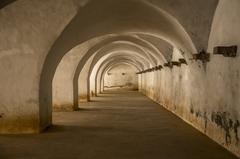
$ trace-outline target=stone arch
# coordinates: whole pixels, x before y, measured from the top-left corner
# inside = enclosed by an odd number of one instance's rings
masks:
[[[61,60],[65,53],[78,44],[95,37],[108,34],[119,33],[125,32],[132,33],[130,32],[138,33],[144,30],[145,34],[146,33],[157,35],[170,42],[182,48],[188,53],[197,51],[196,50],[193,43],[180,24],[165,12],[146,5],[142,3],[136,3],[135,1],[117,2],[107,1],[106,5],[103,6],[104,2],[101,1],[101,5],[98,1],[93,1],[93,3],[90,3],[83,8],[75,17],[66,28],[56,41],[52,47],[45,60],[41,75],[39,92],[40,110],[40,114],[45,114],[44,116],[40,115],[41,118],[50,118],[45,116],[47,114],[51,114],[52,88],[52,80],[57,66]],[[48,125],[45,121],[40,125]],[[141,14],[143,9],[147,11],[143,14]],[[101,10],[105,10],[107,12],[98,12]],[[98,10],[92,9],[96,7],[99,8]],[[126,12],[126,8],[130,11],[132,12]],[[119,20],[121,19],[126,19],[123,21]],[[112,28],[107,30],[106,28]],[[129,19],[127,18],[132,17]]]
[[[107,38],[105,38],[102,40],[101,40],[94,46],[90,49],[88,51],[80,61],[76,69],[75,75],[74,78],[73,83],[74,93],[73,91],[74,97],[74,104],[76,108],[78,104],[78,95],[81,91],[77,89],[79,85],[78,82],[79,77],[83,67],[85,67],[85,63],[87,63],[88,59],[92,57],[93,58],[92,56],[98,53],[100,50],[106,48],[104,47],[113,43],[111,42],[120,42],[124,41],[138,44],[147,49],[151,54],[151,52],[155,52],[156,56],[157,54],[161,55],[161,56],[158,58],[165,62],[169,61],[164,58],[166,57],[162,55],[162,53],[164,50],[165,55],[170,54],[172,54],[172,46],[168,43],[162,40],[157,44],[161,43],[164,46],[159,48],[147,41],[142,39],[137,36],[131,35],[107,35]],[[85,97],[86,100],[86,95],[84,95]]]
[[[130,58],[129,60],[126,56],[125,58],[120,56],[121,57],[116,58],[115,56],[116,59],[109,60],[105,60],[104,64],[103,62],[100,68],[99,66],[99,68],[96,73],[95,86],[95,93],[96,95],[100,93],[103,89],[102,81],[104,72],[109,65],[113,65],[117,63],[124,62],[130,63],[132,65],[138,66],[135,64],[137,64],[136,62],[132,62]],[[141,67],[137,69],[141,70],[145,69]]]
[[[96,78],[99,72],[99,69],[97,68],[100,68],[107,63],[115,61],[115,57],[118,60],[120,60],[120,58],[126,59],[134,61],[137,60],[139,64],[140,65],[145,63],[147,62],[142,62],[146,59],[137,58],[136,54],[135,56],[134,56],[130,54],[129,55],[117,54],[113,55],[115,54],[111,55],[113,56],[107,56],[106,54],[104,58],[104,56],[99,60],[97,61],[99,62],[93,63],[92,64],[89,70],[88,76],[88,80],[90,81],[92,76],[92,79],[95,79],[95,81],[91,83],[95,83],[94,87],[92,91],[93,91],[95,95],[97,91],[97,85],[96,87],[97,82],[97,78]],[[90,94],[90,82],[88,82],[88,90],[89,90],[88,94]],[[145,64],[145,66],[141,68],[146,68],[144,69],[148,68],[148,65]],[[134,58],[131,58],[132,57]],[[93,73],[94,72],[96,73]]]
[[[35,61],[32,63],[36,64],[36,76],[41,77],[39,86],[39,80],[36,80],[38,84],[33,86],[39,99],[34,100],[40,108],[40,114],[47,114],[45,115],[40,115],[40,120],[50,117],[51,108],[48,107],[51,102],[51,94],[49,90],[51,89],[51,83],[57,66],[64,54],[77,45],[94,37],[97,37],[101,35],[127,33],[146,33],[163,37],[170,42],[180,48],[184,48],[187,50],[193,50],[188,52],[194,52],[193,41],[189,38],[193,35],[188,36],[187,34],[195,34],[199,33],[199,26],[205,25],[203,22],[199,25],[194,25],[183,20],[186,16],[184,14],[188,7],[193,8],[197,13],[202,12],[202,8],[198,8],[198,6],[208,6],[203,14],[196,14],[205,17],[204,15],[215,9],[212,2],[205,1],[197,2],[189,0],[180,7],[178,8],[171,7],[171,1],[151,1],[151,5],[144,3],[141,1],[121,1],[116,2],[106,0],[100,2],[98,1],[89,2],[85,7],[73,6],[73,4],[77,4],[77,2],[70,1],[62,1],[52,0],[48,2],[48,5],[44,4],[47,7],[39,8],[43,5],[38,5],[38,1],[26,1],[15,1],[20,5],[27,4],[31,9],[31,5],[36,10],[41,12],[42,17],[32,15],[33,19],[38,19],[42,22],[41,18],[47,16],[47,12],[44,12],[49,5],[58,4],[65,4],[63,9],[58,5],[57,11],[62,14],[60,19],[61,23],[57,20],[52,21],[51,26],[53,23],[61,27],[49,27],[46,29],[36,31],[38,38],[41,42],[37,41],[41,46],[37,47],[33,40],[28,40],[29,50],[33,49],[37,55]],[[35,26],[37,24],[32,25],[29,19],[22,19],[22,23],[27,27]],[[2,9],[8,14],[8,9],[16,3],[12,3]],[[50,120],[40,123],[41,127],[47,127],[45,126],[52,122]],[[123,13],[125,7],[132,11],[129,17],[127,12]],[[189,14],[189,19],[193,19],[196,15],[194,11],[194,14]],[[17,32],[26,33],[30,30],[22,30],[18,29]],[[111,28],[109,23],[114,24],[112,30],[108,30],[105,28]],[[168,34],[167,29],[173,30],[174,34]],[[141,10],[145,10],[147,14],[139,14]],[[59,18],[59,14],[55,14],[53,19]],[[7,39],[9,44],[14,43],[11,39]],[[165,22],[166,20],[165,26],[161,25],[159,21]],[[100,9],[97,11],[93,11],[96,6]],[[105,18],[112,22],[107,23],[104,19]],[[130,18],[135,20],[133,22],[129,22]],[[2,23],[7,25],[7,19]],[[110,15],[113,11],[112,17],[104,15]],[[166,14],[172,15],[170,19]],[[41,48],[41,50],[34,50],[35,48]],[[76,17],[75,13],[79,9],[78,13]],[[67,16],[62,17],[65,12]],[[66,29],[63,28],[69,23]],[[49,42],[46,45],[43,41]],[[75,15],[75,18],[71,22],[71,20]],[[208,25],[211,20],[208,20],[207,23]],[[190,24],[195,27],[190,28]],[[180,30],[175,26],[180,26]],[[97,28],[101,31],[97,32],[96,28]],[[120,12],[125,14],[121,15],[120,16]],[[209,28],[207,24],[205,28]],[[186,32],[182,32],[182,30],[186,30]],[[52,47],[51,51],[47,51]],[[203,34],[206,29],[203,29]],[[41,104],[38,104],[40,99]],[[20,12],[18,9],[16,13]],[[90,11],[92,14],[88,15]],[[186,41],[181,39],[188,39]],[[175,1],[176,3],[181,1]],[[43,33],[49,33],[43,35]],[[45,66],[43,63],[45,60]],[[50,98],[46,97],[49,95]],[[150,2],[146,0],[145,2]]]

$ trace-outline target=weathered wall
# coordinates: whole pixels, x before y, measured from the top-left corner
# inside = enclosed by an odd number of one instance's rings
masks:
[[[92,56],[86,63],[83,68],[81,72],[80,73],[78,81],[78,94],[79,102],[88,102],[90,99],[90,97],[88,93],[89,93],[88,90],[89,89],[88,82],[88,75],[90,67],[92,63],[93,57],[95,56]]]
[[[74,84],[73,82],[75,74],[79,64],[91,47],[101,40],[101,38],[94,38],[79,45],[70,50],[62,59],[57,68],[54,76],[52,84],[53,94],[53,109],[56,111],[70,111],[78,109],[78,105],[74,103]],[[89,59],[90,62],[87,63],[80,68],[78,68],[82,70],[78,80],[80,80],[78,85],[79,89],[78,93],[82,95],[86,91],[87,81],[87,75],[92,59]]]
[[[47,0],[43,2],[38,0],[19,0],[5,7],[0,10],[0,75],[0,88],[1,92],[0,97],[0,133],[26,133],[39,132],[41,128],[39,128],[39,84],[41,71],[44,60],[53,43],[64,29],[65,27],[77,12],[78,8],[73,1],[59,0]],[[50,123],[52,119],[46,118],[44,123]]]
[[[53,83],[53,110],[58,111],[70,111],[76,109],[74,106],[73,101],[73,80],[75,71],[77,66],[79,62],[86,52],[88,48],[87,46],[83,44],[71,50],[69,53],[65,55],[58,66],[58,67],[54,76]]]
[[[128,65],[124,64],[120,64],[120,65],[115,66],[106,72],[105,76],[104,77],[104,85],[105,89],[116,88],[126,88],[134,90],[138,89],[138,79],[136,74],[138,71],[135,67]]]
[[[213,48],[216,46],[238,45],[240,48],[240,34],[239,30],[240,26],[240,22],[239,18],[240,12],[240,4],[238,0],[232,0],[230,4],[228,0],[221,0],[216,12],[209,41],[209,46],[208,51],[211,55],[210,63],[204,64],[200,61],[192,61],[187,64],[189,65],[182,65],[181,67],[165,68],[163,70],[140,75],[139,80],[140,85],[140,90],[149,97],[177,115],[226,148],[237,155],[240,156],[240,103],[240,93],[239,84],[240,78],[239,73],[240,69],[239,56],[240,51],[238,49],[238,56],[234,58],[213,54]]]
[[[216,140],[220,139],[221,143],[224,143],[224,146],[238,154],[240,157],[240,91],[240,87],[239,83],[240,79],[239,72],[240,74],[240,59],[239,55],[240,51],[240,21],[239,17],[240,13],[240,0],[233,0],[229,1],[225,0],[221,0],[217,9],[213,23],[212,30],[210,35],[209,44],[209,48],[208,50],[211,54],[213,51],[213,47],[217,46],[221,46],[238,45],[238,53],[237,57],[233,58],[229,57],[225,57],[221,55],[212,55],[211,60],[207,68],[207,76],[206,80],[207,86],[206,85],[207,93],[206,91],[208,97],[206,101],[211,109],[209,109],[211,116],[213,131],[209,131],[208,135],[213,136]],[[216,136],[214,129],[220,134]]]

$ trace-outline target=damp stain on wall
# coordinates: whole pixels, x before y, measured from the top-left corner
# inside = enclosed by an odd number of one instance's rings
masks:
[[[207,127],[209,120],[208,115],[207,117],[207,113],[205,110],[204,112],[198,111],[195,112],[192,106],[190,109],[190,113],[194,115],[198,118],[203,118],[204,120],[204,133],[208,132],[207,131]]]
[[[211,113],[211,119],[208,118],[208,115],[206,111],[205,112],[197,111],[194,110],[192,106],[190,109],[190,113],[198,118],[203,118],[204,120],[204,133],[206,133],[207,129],[208,122],[211,122],[215,124],[219,127],[224,130],[225,134],[225,143],[228,145],[232,144],[233,138],[231,134],[232,131],[234,134],[234,136],[236,143],[234,144],[238,145],[240,140],[239,138],[238,131],[239,133],[240,124],[239,120],[234,120],[230,117],[230,113],[226,112],[215,112]]]
[[[225,112],[213,112],[211,116],[211,121],[215,123],[218,127],[222,128],[225,132],[225,142],[227,145],[232,144],[232,140],[231,131],[233,131],[235,135],[236,145],[240,144],[239,143],[238,129],[240,126],[240,124],[238,120],[235,120],[231,119],[230,114],[231,113]]]

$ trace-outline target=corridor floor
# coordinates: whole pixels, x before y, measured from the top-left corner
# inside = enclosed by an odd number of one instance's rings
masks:
[[[236,159],[234,156],[217,144],[160,106],[138,92],[122,91],[106,92],[99,97],[94,98],[93,102],[85,104],[79,111],[73,112],[59,112],[53,114],[54,126],[44,133],[35,135],[4,135],[0,136],[0,159]]]

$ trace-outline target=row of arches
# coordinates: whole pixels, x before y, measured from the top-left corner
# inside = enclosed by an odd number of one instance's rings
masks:
[[[154,43],[163,42],[162,46],[170,49],[174,47],[181,48],[185,53],[183,56],[190,58],[192,53],[197,51],[192,41],[180,23],[173,17],[164,11],[160,9],[143,2],[138,3],[134,1],[122,1],[116,2],[106,1],[106,5],[102,6],[104,2],[100,2],[94,1],[88,5],[87,5],[81,10],[78,13],[61,34],[53,45],[46,58],[41,75],[40,88],[40,101],[41,105],[46,106],[46,112],[52,104],[51,101],[52,81],[55,71],[62,57],[74,47],[85,41],[89,41],[97,37],[104,38],[105,40],[99,42],[94,46],[88,50],[79,65],[84,65],[86,60],[96,52],[101,51],[105,53],[109,52],[120,51],[132,56],[133,53],[138,54],[138,58],[142,58],[141,63],[149,63],[148,68],[167,61],[166,60],[159,50],[153,47],[154,44],[149,41],[145,37],[158,41]],[[75,80],[79,76],[77,72],[81,72],[81,67],[79,66],[76,71]],[[97,57],[93,59],[93,65],[97,61]],[[93,8],[99,8],[99,6],[104,7],[98,10],[92,9]],[[147,10],[147,15],[140,11]],[[99,12],[99,10],[107,10],[107,12]],[[107,30],[104,28],[109,28],[108,25],[110,25],[111,30]],[[77,95],[75,95],[75,102],[78,98],[76,99]],[[99,56],[103,56],[100,52]],[[52,114],[48,113],[44,112],[44,114]],[[75,38],[70,38],[71,35]],[[95,89],[93,94],[96,94]],[[127,8],[129,11],[125,12]],[[172,56],[166,52],[164,53]],[[149,60],[147,62],[144,58]],[[88,14],[90,11],[92,14]],[[87,18],[85,22],[84,18]]]
[[[10,96],[1,98],[5,110],[5,108],[11,112],[15,110],[8,107],[15,104],[17,108],[24,104],[27,109],[21,109],[23,115],[29,111],[28,107],[34,112],[39,112],[34,124],[26,124],[27,131],[33,131],[30,125],[34,125],[35,132],[40,124],[40,130],[43,129],[51,123],[52,100],[52,82],[59,63],[62,61],[66,54],[77,49],[81,50],[80,56],[85,57],[80,62],[77,68],[72,67],[77,71],[73,78],[76,86],[78,76],[87,59],[95,52],[103,46],[108,44],[109,48],[113,45],[125,45],[133,50],[142,52],[147,55],[153,66],[154,64],[171,59],[171,51],[173,47],[179,48],[185,52],[184,56],[191,56],[191,54],[197,52],[199,46],[190,33],[193,33],[199,37],[207,39],[208,35],[204,37],[196,33],[205,26],[205,30],[209,33],[211,21],[218,1],[210,2],[205,14],[200,9],[206,6],[202,3],[185,3],[177,9],[171,5],[173,2],[162,0],[160,5],[158,1],[137,1],[133,0],[129,1],[125,0],[115,1],[105,0],[100,2],[95,0],[90,1],[76,0],[67,1],[61,0],[52,0],[44,3],[34,0],[30,2],[26,0],[2,2],[1,17],[1,28],[5,30],[2,36],[2,50],[6,50],[2,54],[2,59],[8,63],[14,63],[17,65],[12,65],[11,71],[3,74],[1,81],[3,83],[2,90],[8,92],[14,96],[14,101]],[[190,4],[189,8],[194,8],[198,15],[204,20],[204,24],[192,27],[183,16],[186,15],[186,8]],[[75,106],[77,102],[76,93],[78,89],[74,86],[75,102]],[[195,16],[189,15],[188,20],[195,21]],[[10,116],[6,118],[15,120],[15,116]],[[10,58],[15,55],[23,57],[17,58]],[[6,83],[16,83],[14,87]],[[16,72],[21,72],[20,75],[13,74]],[[89,48],[96,43],[99,45]],[[18,94],[19,91],[24,91],[24,93]],[[6,63],[2,68],[8,67]],[[13,127],[20,127],[15,124]],[[208,12],[208,17],[204,16]],[[202,40],[206,45],[206,40]],[[25,121],[20,125],[25,125]],[[7,130],[15,129],[11,127]],[[17,82],[14,79],[19,79]],[[6,131],[3,128],[2,132]],[[83,47],[88,47],[89,49]]]
[[[0,30],[1,34],[0,41],[0,71],[1,75],[0,82],[0,89],[5,93],[0,96],[1,105],[0,112],[0,133],[33,133],[40,132],[52,125],[52,114],[53,110],[73,111],[79,109],[79,101],[90,101],[91,96],[99,94],[104,88],[104,76],[112,69],[118,65],[129,65],[139,72],[173,61],[184,59],[188,65],[171,68],[164,67],[161,71],[149,72],[138,75],[139,90],[157,102],[161,104],[217,141],[222,143],[227,129],[215,136],[214,130],[221,129],[211,117],[215,112],[228,112],[231,120],[237,123],[240,116],[238,106],[238,61],[234,59],[225,60],[212,54],[214,46],[239,45],[238,30],[239,25],[238,14],[239,1],[234,0],[230,3],[225,0],[200,1],[188,0],[119,0],[115,1],[109,0],[48,0],[43,3],[36,0],[17,0],[15,1],[4,1],[0,6]],[[209,63],[203,65],[201,61],[193,61],[193,55],[199,53],[202,49],[210,54],[212,59]],[[226,98],[219,97],[224,95],[223,91],[215,92],[218,87],[225,88],[231,92]],[[239,145],[230,145],[222,144],[235,153],[239,153]],[[231,132],[238,136],[238,127]],[[200,112],[200,117],[193,116]],[[226,109],[221,105],[228,105]],[[221,64],[222,71],[218,69]],[[210,127],[206,126],[206,120]],[[228,72],[228,67],[232,72]],[[233,77],[234,81],[229,77]]]

